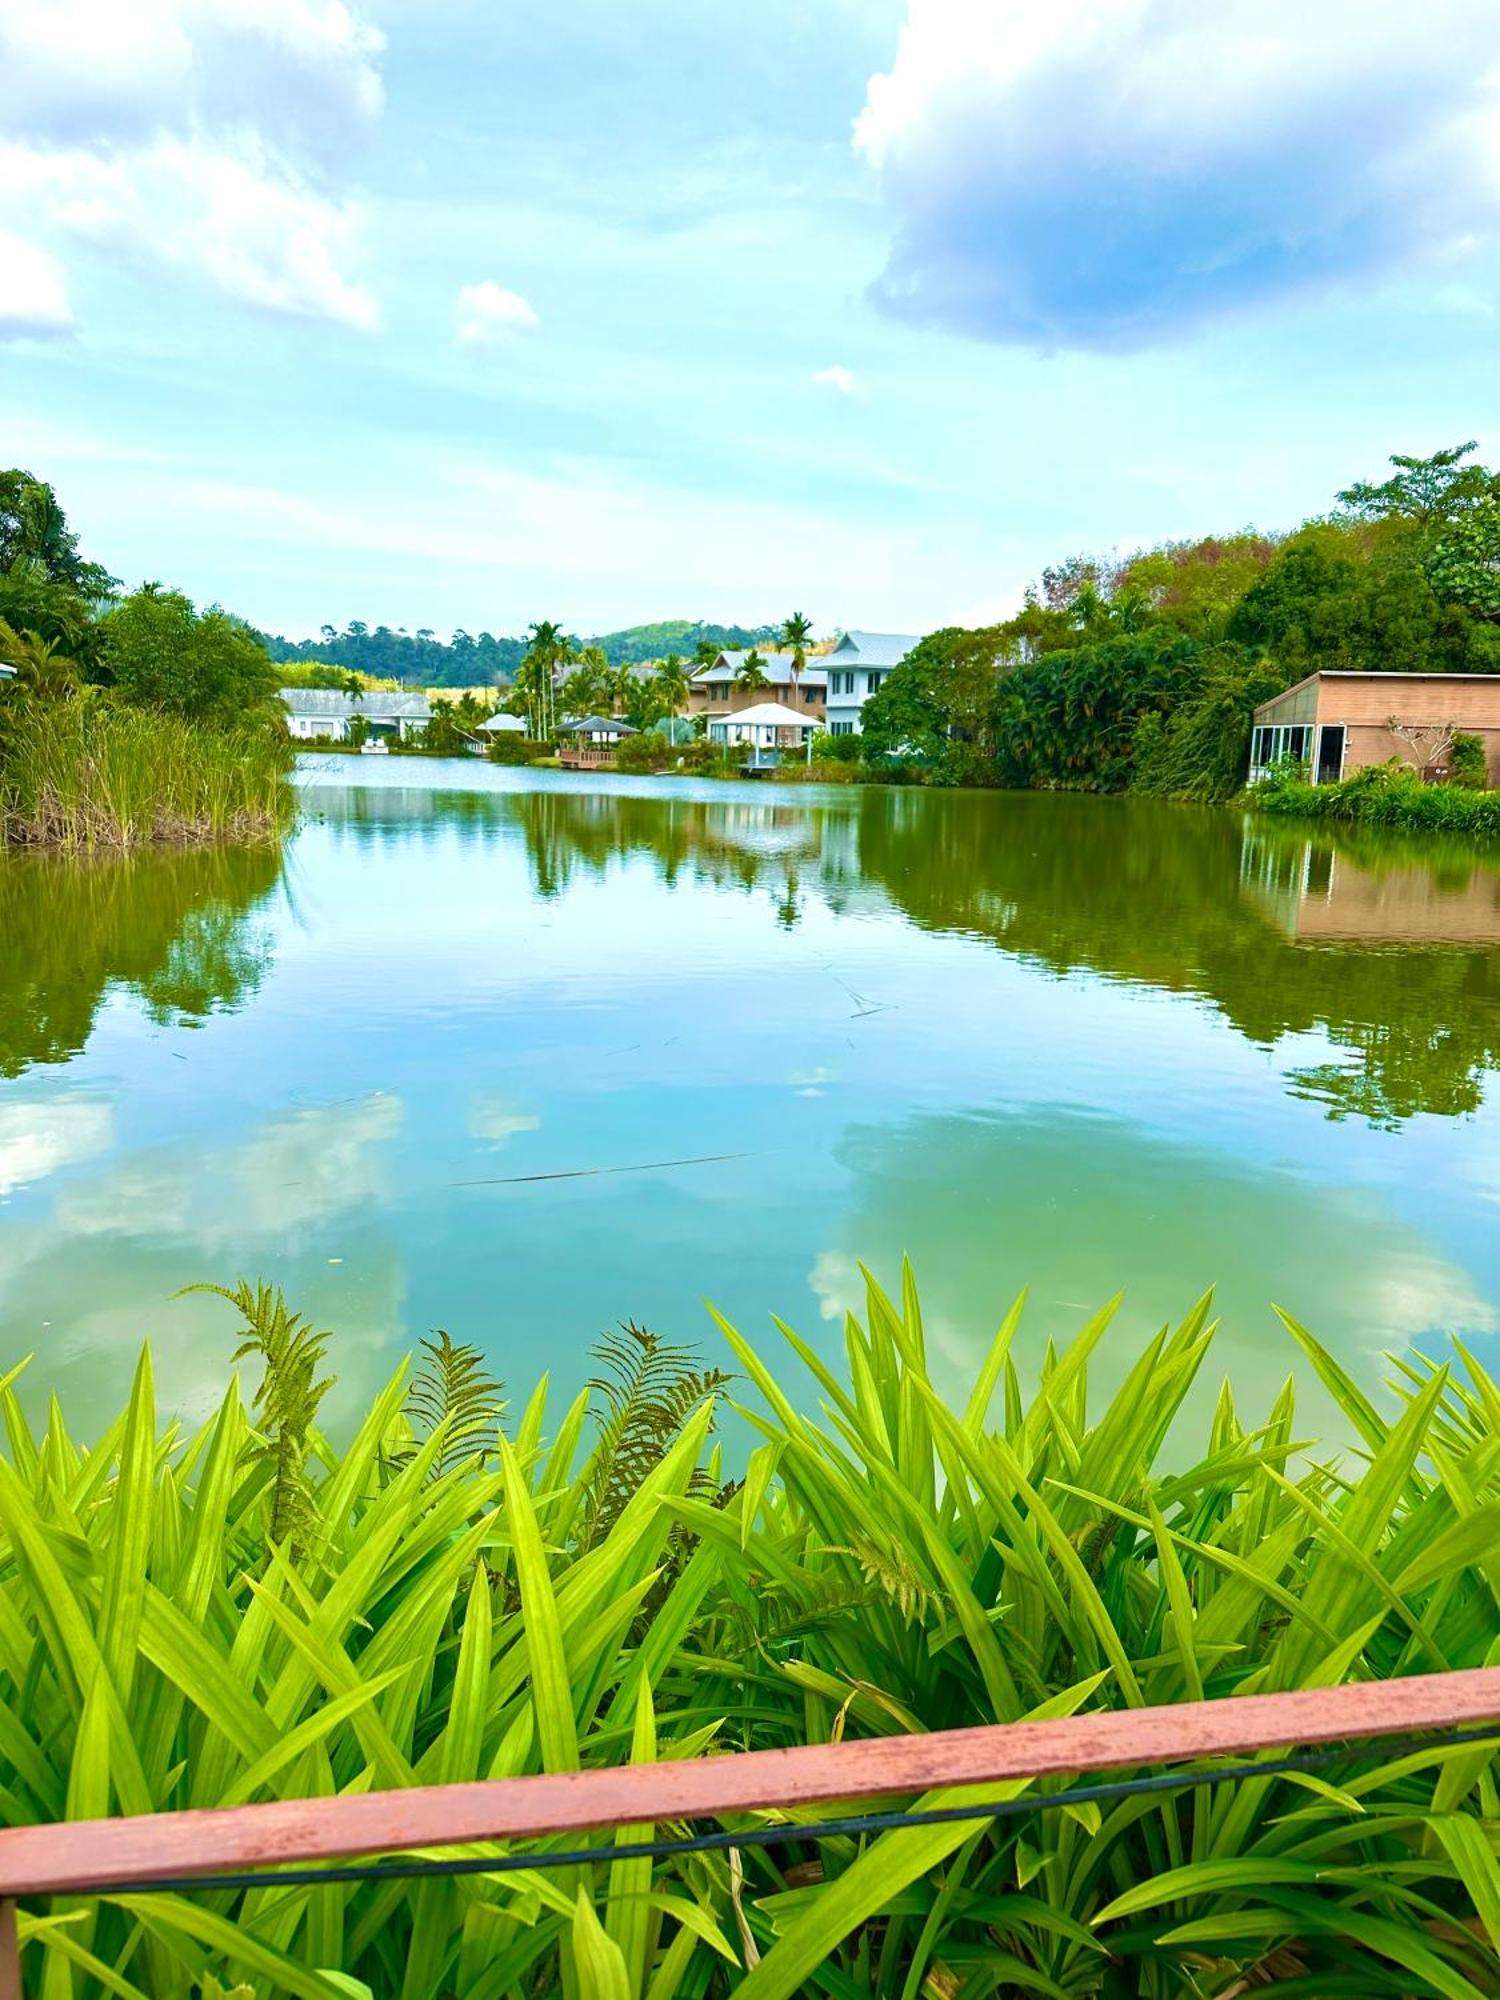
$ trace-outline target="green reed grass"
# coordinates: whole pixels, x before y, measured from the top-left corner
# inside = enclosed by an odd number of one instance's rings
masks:
[[[519,1410],[439,1342],[424,1393],[395,1375],[343,1450],[315,1428],[325,1341],[248,1286],[236,1294],[257,1350],[301,1355],[297,1392],[263,1382],[250,1410],[235,1383],[201,1430],[160,1423],[146,1354],[125,1411],[85,1450],[56,1405],[34,1431],[8,1381],[0,1397],[0,1813],[9,1824],[601,1766],[1474,1667],[1500,1651],[1500,1389],[1460,1347],[1452,1367],[1411,1356],[1378,1405],[1290,1319],[1285,1334],[1337,1399],[1356,1444],[1338,1454],[1314,1449],[1299,1428],[1291,1384],[1252,1417],[1225,1385],[1195,1453],[1162,1445],[1214,1350],[1208,1303],[1148,1342],[1102,1407],[1088,1389],[1109,1311],[1047,1359],[1029,1396],[1012,1361],[1018,1304],[955,1402],[933,1386],[915,1286],[895,1301],[873,1286],[836,1369],[784,1327],[789,1377],[721,1322],[737,1380],[729,1386],[632,1330],[606,1354],[602,1391],[554,1412],[544,1382]],[[1335,1768],[971,1824],[579,1869],[538,1862],[520,1875],[62,1900],[21,1913],[27,1989],[49,2000],[181,2000],[241,1983],[253,1994],[405,2000],[671,2000],[671,1996],[923,2000],[1042,1995],[1077,2000],[1235,2000],[1235,1996],[1488,2000],[1500,1989],[1500,1795],[1490,1750],[1434,1744],[1411,1755],[1357,1747]],[[740,1481],[721,1485],[711,1430],[714,1395],[732,1394],[759,1436]]]
[[[129,707],[88,691],[73,699],[53,702],[7,700],[0,722],[0,841],[67,851],[128,850],[155,843],[189,844],[274,838],[290,820],[289,747],[268,724],[228,730],[166,714]]]

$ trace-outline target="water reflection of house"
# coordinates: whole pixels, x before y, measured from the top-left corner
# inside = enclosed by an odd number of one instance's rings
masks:
[[[1290,938],[1308,944],[1397,944],[1439,947],[1500,946],[1500,871],[1477,866],[1458,866],[1450,879],[1439,866],[1417,864],[1368,870],[1325,843],[1249,833],[1242,849],[1241,886],[1249,901]]]

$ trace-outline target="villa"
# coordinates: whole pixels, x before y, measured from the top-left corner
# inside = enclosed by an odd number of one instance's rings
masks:
[[[711,719],[726,716],[766,702],[778,702],[823,724],[827,677],[823,658],[809,655],[801,672],[796,674],[794,656],[789,652],[760,652],[766,686],[746,687],[736,679],[751,649],[734,649],[721,652],[713,664],[695,674],[691,683],[686,713],[690,716],[705,715]]]
[[[370,740],[393,738],[404,740],[427,726],[431,715],[429,696],[419,693],[371,691],[354,696],[326,689],[282,688],[279,695],[287,714],[287,728],[293,739],[348,741],[355,719],[364,720]]]
[[[1434,779],[1446,775],[1445,758],[1455,731],[1477,735],[1484,744],[1489,786],[1500,785],[1500,675],[1323,671],[1308,676],[1254,710],[1249,777],[1253,783],[1285,757],[1306,765],[1313,783],[1333,782],[1365,767],[1399,759]]]
[[[826,727],[832,735],[860,734],[863,703],[878,690],[890,673],[918,643],[918,636],[853,630],[845,632],[834,649],[820,659],[827,673]]]

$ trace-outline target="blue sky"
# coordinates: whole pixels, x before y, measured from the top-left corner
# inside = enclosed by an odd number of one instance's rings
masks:
[[[347,620],[509,632],[550,616],[583,633],[650,617],[779,618],[916,630],[1008,609],[1044,562],[1070,552],[1299,519],[1396,450],[1425,451],[1472,436],[1500,456],[1500,10],[1485,0],[922,0],[764,0],[752,10],[669,0],[554,0],[544,9],[504,0],[0,0],[0,456],[54,480],[90,548],[131,582],[155,576],[292,634]]]

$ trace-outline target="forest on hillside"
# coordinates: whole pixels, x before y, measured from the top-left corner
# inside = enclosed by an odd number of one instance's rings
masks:
[[[529,635],[497,637],[485,630],[474,636],[460,627],[444,642],[428,627],[413,631],[351,620],[342,631],[325,624],[316,638],[295,641],[280,635],[258,634],[274,661],[333,665],[376,678],[430,686],[476,686],[514,677],[531,644]],[[704,643],[727,648],[742,648],[771,643],[780,629],[772,625],[748,626],[686,620],[668,620],[638,625],[584,639],[569,635],[568,644],[575,653],[587,646],[601,650],[612,666],[635,664],[677,654],[690,656]]]

